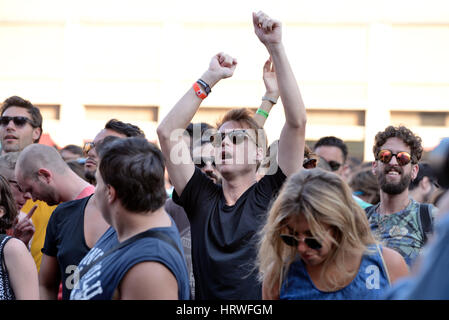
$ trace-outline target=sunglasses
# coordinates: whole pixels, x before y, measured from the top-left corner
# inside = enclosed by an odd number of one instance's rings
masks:
[[[256,141],[255,140],[247,131],[247,130],[242,129],[240,130],[236,130],[225,132],[217,132],[214,134],[210,136],[210,143],[215,147],[221,146],[220,145],[227,135],[232,142],[232,143],[236,145],[241,143],[245,140],[244,139],[248,137],[257,145]]]
[[[94,147],[95,149],[95,143],[93,142],[86,142],[83,147],[83,153],[86,157],[88,155],[89,151],[93,149]]]
[[[317,159],[311,158],[305,158],[303,162],[303,167],[306,169],[312,169],[316,167],[317,163]]]
[[[202,158],[197,158],[193,159],[194,164],[201,169],[205,167],[209,161],[213,167],[216,167],[215,160],[215,158],[213,157],[200,157]]]
[[[292,235],[286,234],[281,234],[280,236],[284,243],[289,246],[296,247],[298,246],[301,241],[303,241],[309,248],[314,250],[318,250],[322,248],[322,246],[315,238],[309,237],[305,237],[301,239],[298,238]]]
[[[35,127],[34,122],[30,119],[26,117],[22,116],[16,116],[12,117],[8,116],[1,116],[0,119],[0,126],[7,126],[10,122],[12,120],[15,126],[18,127],[23,127],[27,122],[31,124],[31,126]]]
[[[395,154],[390,150],[386,149],[385,150],[381,150],[378,154],[377,159],[381,161],[382,163],[387,164],[391,161],[392,157],[395,156],[397,161],[400,166],[404,166],[411,162],[411,155],[407,152],[403,151],[396,154]]]
[[[338,171],[339,169],[342,165],[342,164],[332,160],[330,161],[328,161],[328,163],[332,171]]]

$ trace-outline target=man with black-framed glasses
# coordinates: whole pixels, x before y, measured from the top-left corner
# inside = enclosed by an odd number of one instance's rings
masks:
[[[403,126],[396,127],[390,126],[376,135],[373,150],[375,160],[372,164],[373,174],[377,177],[380,188],[380,200],[378,204],[365,209],[372,230],[377,239],[385,245],[397,251],[402,255],[409,266],[413,264],[433,230],[433,221],[437,214],[437,208],[430,204],[420,204],[409,196],[409,185],[417,176],[419,169],[418,163],[421,158],[423,150],[420,137],[416,135],[409,129]]]

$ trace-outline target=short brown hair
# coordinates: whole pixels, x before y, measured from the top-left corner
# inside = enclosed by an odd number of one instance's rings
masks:
[[[259,126],[253,117],[254,115],[249,109],[245,108],[240,108],[238,109],[232,109],[225,114],[221,120],[217,123],[216,127],[219,129],[224,123],[232,121],[238,122],[239,124],[247,126],[250,129],[254,130],[256,137],[256,143],[257,147],[262,147],[265,151],[267,148],[267,138],[264,129]],[[258,144],[263,141],[264,145]]]
[[[422,141],[420,137],[416,135],[409,129],[404,126],[395,127],[393,126],[388,126],[385,130],[377,133],[375,137],[375,142],[373,147],[373,151],[375,159],[378,160],[378,154],[382,147],[386,142],[390,138],[396,137],[402,140],[406,145],[410,147],[411,159],[412,164],[417,164],[421,158],[423,150],[422,145]]]

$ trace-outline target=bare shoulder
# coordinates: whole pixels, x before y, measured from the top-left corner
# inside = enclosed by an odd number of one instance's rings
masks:
[[[13,237],[14,238],[9,239],[7,243],[5,244],[4,251],[5,257],[7,257],[21,255],[24,253],[28,253],[28,250],[25,245],[22,241]]]
[[[178,286],[176,278],[170,270],[164,265],[158,262],[150,261],[135,264],[124,276],[119,286],[120,296],[121,299],[178,299]]]
[[[409,269],[403,257],[396,251],[387,247],[383,247],[382,252],[388,272],[390,276],[390,279],[393,284],[396,280],[409,274]]]

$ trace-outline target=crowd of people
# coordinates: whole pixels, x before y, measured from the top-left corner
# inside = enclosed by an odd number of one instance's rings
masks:
[[[335,136],[322,137],[312,146],[306,145],[307,111],[282,41],[282,23],[261,12],[253,13],[254,32],[269,56],[263,67],[263,79],[266,91],[256,113],[244,108],[229,110],[216,125],[191,122],[201,104],[220,81],[232,77],[238,64],[236,59],[223,52],[212,57],[208,68],[162,120],[157,129],[158,145],[148,141],[143,131],[135,125],[112,118],[84,148],[71,144],[59,150],[39,143],[43,121],[40,110],[27,100],[14,95],[3,102],[0,117],[0,299],[108,300],[112,299],[227,300],[294,299],[448,299],[449,295],[444,274],[448,259],[445,240],[449,233],[448,219],[449,201],[440,172],[428,163],[420,162],[423,151],[421,138],[405,126],[389,126],[377,134],[373,143],[374,161],[364,163],[351,156],[344,141]],[[280,97],[285,117],[279,138],[268,146],[263,125]]]

